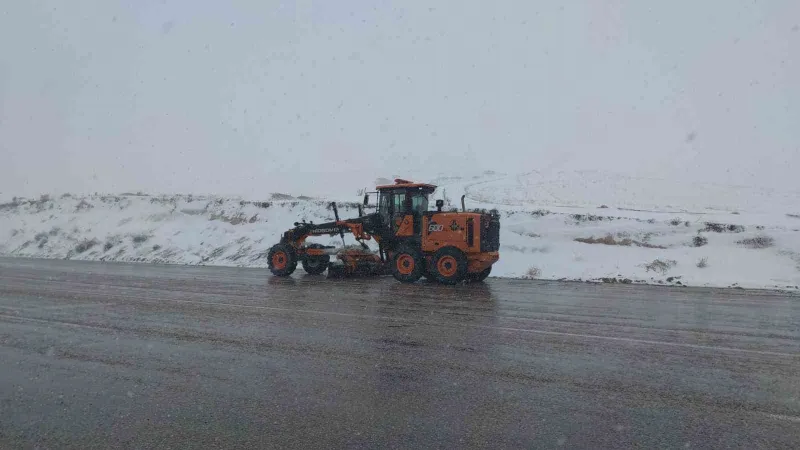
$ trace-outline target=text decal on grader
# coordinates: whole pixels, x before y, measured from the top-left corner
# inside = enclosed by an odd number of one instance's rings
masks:
[[[443,225],[433,222],[429,224],[428,231],[429,233],[434,232],[443,231],[444,229]]]
[[[343,275],[391,273],[400,282],[414,282],[424,277],[446,284],[455,284],[465,281],[483,281],[491,272],[492,265],[499,260],[499,214],[467,212],[462,198],[462,211],[442,212],[442,200],[436,201],[437,211],[428,211],[428,196],[435,191],[437,186],[397,179],[393,185],[377,186],[378,201],[376,212],[365,215],[359,207],[359,217],[340,220],[335,203],[331,204],[335,217],[335,222],[319,224],[302,222],[284,233],[280,242],[271,248],[268,255],[269,268],[275,276],[290,276],[300,262],[308,274],[334,273]],[[305,243],[307,237],[339,234],[344,242],[344,232],[352,234],[357,242],[361,244],[361,249],[346,249]],[[379,244],[379,252],[372,252],[364,242],[373,239]],[[369,193],[364,196],[364,207],[368,206]],[[336,261],[331,261],[331,255],[336,255]]]

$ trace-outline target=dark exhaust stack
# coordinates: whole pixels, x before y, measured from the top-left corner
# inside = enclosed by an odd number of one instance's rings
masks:
[[[462,212],[464,212],[466,211],[465,206],[465,194],[461,196]]]

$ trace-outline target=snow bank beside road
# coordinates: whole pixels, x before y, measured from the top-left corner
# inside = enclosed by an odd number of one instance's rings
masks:
[[[296,220],[318,221],[333,220],[333,212],[326,210],[326,202],[310,200],[287,200],[252,202],[236,199],[183,196],[152,197],[128,195],[124,196],[93,196],[82,198],[66,197],[19,202],[0,206],[0,254],[33,257],[112,261],[232,265],[266,267],[265,253]],[[342,215],[356,215],[356,205],[341,204],[340,209]]]
[[[499,201],[489,195],[513,191],[509,189],[483,190],[482,207],[497,207],[501,213],[501,259],[494,268],[492,276],[727,287],[794,289],[800,284],[800,217],[786,214],[735,214],[723,211],[691,212],[636,211],[612,206],[602,208],[568,205],[538,207],[535,203]],[[0,205],[0,255],[91,260],[267,267],[266,252],[294,222],[302,219],[318,222],[334,220],[325,200],[280,198],[263,202],[253,202],[232,198],[122,195],[116,196],[61,197],[20,200]],[[451,179],[446,186],[448,196],[457,199],[462,191],[474,192],[474,188]],[[342,217],[357,216],[356,203],[340,205]],[[310,241],[340,245],[339,237],[321,237]]]
[[[512,213],[503,222],[506,231],[501,240],[502,257],[497,269],[503,276],[577,280],[603,280],[607,282],[632,282],[702,286],[793,289],[800,283],[800,233],[784,227],[745,226],[689,221],[679,217],[667,220],[646,219],[607,215],[592,215],[550,213],[543,216],[526,217],[526,213]],[[750,241],[764,242],[763,246],[749,245]]]

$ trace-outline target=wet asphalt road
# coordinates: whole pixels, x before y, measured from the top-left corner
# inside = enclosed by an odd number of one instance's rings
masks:
[[[0,259],[0,448],[691,448],[800,448],[800,297],[747,292],[493,280],[481,285],[448,287],[425,283],[402,285],[390,278],[337,280],[299,275],[292,279],[273,279],[263,270]]]

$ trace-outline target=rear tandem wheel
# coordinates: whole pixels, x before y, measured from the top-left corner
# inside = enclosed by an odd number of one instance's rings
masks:
[[[437,282],[444,284],[454,285],[459,283],[467,277],[468,261],[463,252],[457,248],[453,247],[443,247],[436,251],[432,260],[432,273]]]
[[[392,265],[392,274],[396,280],[406,283],[413,283],[419,280],[423,275],[425,268],[425,263],[420,251],[410,246],[405,245],[401,245],[397,250],[393,258]]]

